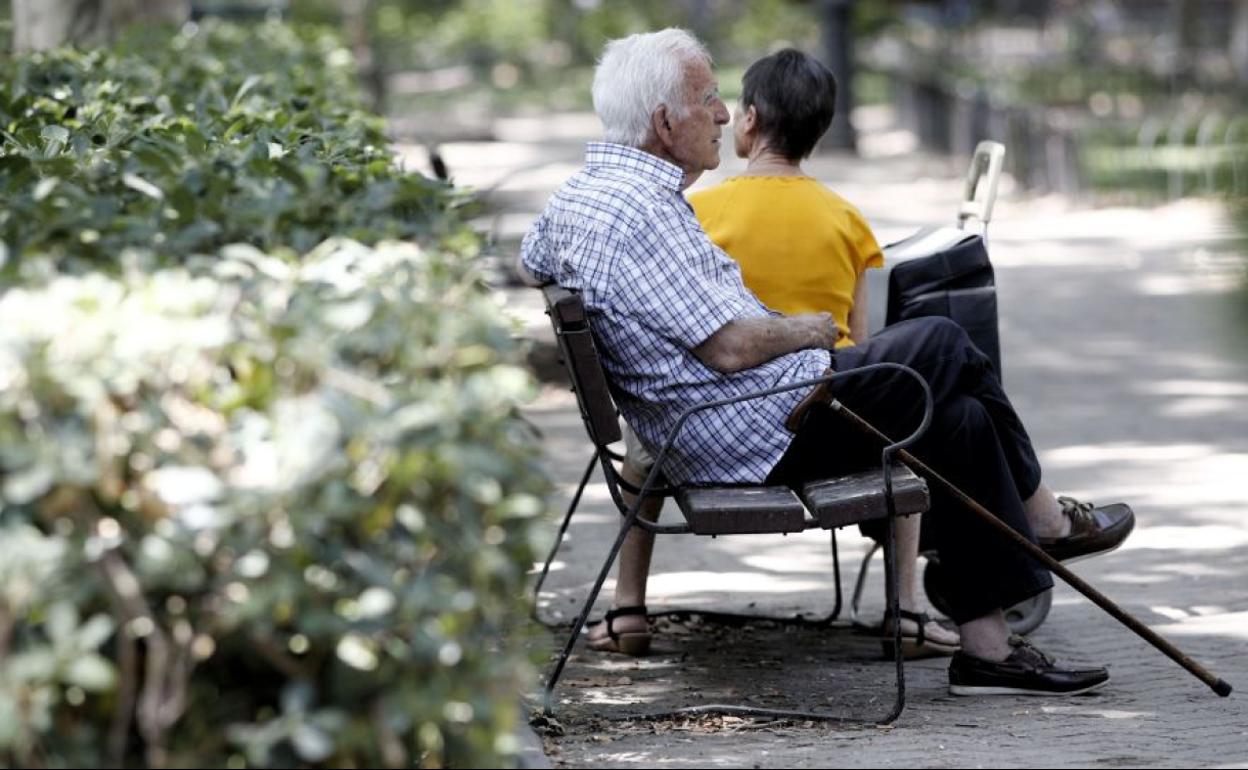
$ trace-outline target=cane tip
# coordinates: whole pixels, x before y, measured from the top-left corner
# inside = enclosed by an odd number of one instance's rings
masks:
[[[1218,679],[1216,683],[1212,685],[1213,692],[1222,697],[1226,697],[1230,695],[1232,691],[1232,686],[1224,680]]]

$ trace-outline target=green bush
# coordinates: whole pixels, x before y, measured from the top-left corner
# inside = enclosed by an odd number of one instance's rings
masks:
[[[462,218],[455,212],[466,200],[442,184],[397,169],[379,119],[362,111],[351,56],[331,34],[314,30],[301,33],[274,21],[247,28],[222,24],[190,25],[177,32],[141,32],[109,50],[59,50],[17,59],[0,79],[0,191],[7,203],[0,213],[0,239],[8,249],[10,276],[28,255],[50,255],[61,269],[108,268],[127,246],[149,250],[159,263],[174,263],[243,241],[269,252],[304,253],[331,235],[349,237],[370,243],[383,239],[439,239],[455,233]]]
[[[517,410],[533,389],[505,319],[474,268],[475,238],[463,226],[461,193],[395,169],[378,120],[360,111],[349,58],[333,39],[272,24],[250,31],[224,25],[132,39],[111,51],[56,51],[13,61],[0,85],[1,256],[7,275],[0,293],[0,766],[495,766],[512,761],[521,691],[532,671],[512,632],[528,618],[522,590],[545,488],[535,434]]]
[[[206,273],[173,267],[150,274],[62,276],[39,288],[9,290],[0,304],[0,765],[269,766],[495,766],[514,751],[519,690],[531,671],[510,633],[526,616],[520,594],[544,489],[535,437],[514,407],[532,388],[497,308],[460,257],[401,243],[370,247],[329,241],[295,267],[245,246],[229,247]]]

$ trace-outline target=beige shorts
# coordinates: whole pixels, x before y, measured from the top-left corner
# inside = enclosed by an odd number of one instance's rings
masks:
[[[654,459],[649,451],[628,424],[624,422],[622,427],[623,439],[625,446],[625,458],[624,462],[643,474],[648,471],[654,463]]]

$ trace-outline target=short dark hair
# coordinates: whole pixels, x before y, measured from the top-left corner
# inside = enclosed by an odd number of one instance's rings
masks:
[[[787,48],[756,61],[748,68],[743,79],[742,105],[746,108],[752,106],[756,109],[758,132],[769,146],[789,160],[796,161],[809,156],[834,118],[837,86],[833,73],[816,58],[793,48]]]

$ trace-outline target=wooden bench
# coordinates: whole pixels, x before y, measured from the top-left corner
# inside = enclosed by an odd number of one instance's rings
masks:
[[[655,458],[656,462],[640,489],[623,480],[615,464],[622,458],[608,447],[622,438],[618,412],[598,354],[586,310],[578,293],[553,285],[542,289],[562,360],[575,393],[583,423],[595,450],[537,584],[540,588],[595,464],[600,464],[612,499],[623,518],[620,530],[546,683],[546,709],[552,711],[553,691],[629,529],[636,526],[657,534],[725,535],[799,532],[815,528],[830,530],[875,519],[890,519],[885,542],[886,569],[893,571],[894,517],[922,513],[930,505],[927,483],[903,465],[892,461],[892,452],[918,439],[928,420],[907,440],[882,448],[882,467],[841,477],[809,482],[796,491],[784,486],[698,486],[670,487],[660,483],[660,467],[670,445],[690,416],[704,409],[790,390],[811,388],[821,382],[854,373],[848,372],[693,407],[681,415]],[[893,722],[904,707],[904,667],[898,655],[896,695],[892,710],[880,720],[863,720],[815,711],[786,711],[720,704],[680,709],[685,713],[727,713],[841,721]],[[642,500],[654,496],[674,498],[686,522],[665,526],[637,516]],[[903,370],[921,381],[916,372],[895,364],[878,364],[855,372],[887,368]],[[888,605],[897,608],[896,583],[890,580]],[[626,490],[638,496],[630,506],[621,494]],[[840,606],[839,568],[837,576],[837,614]],[[894,628],[896,647],[900,649],[899,628]],[[932,409],[928,395],[927,414]]]

